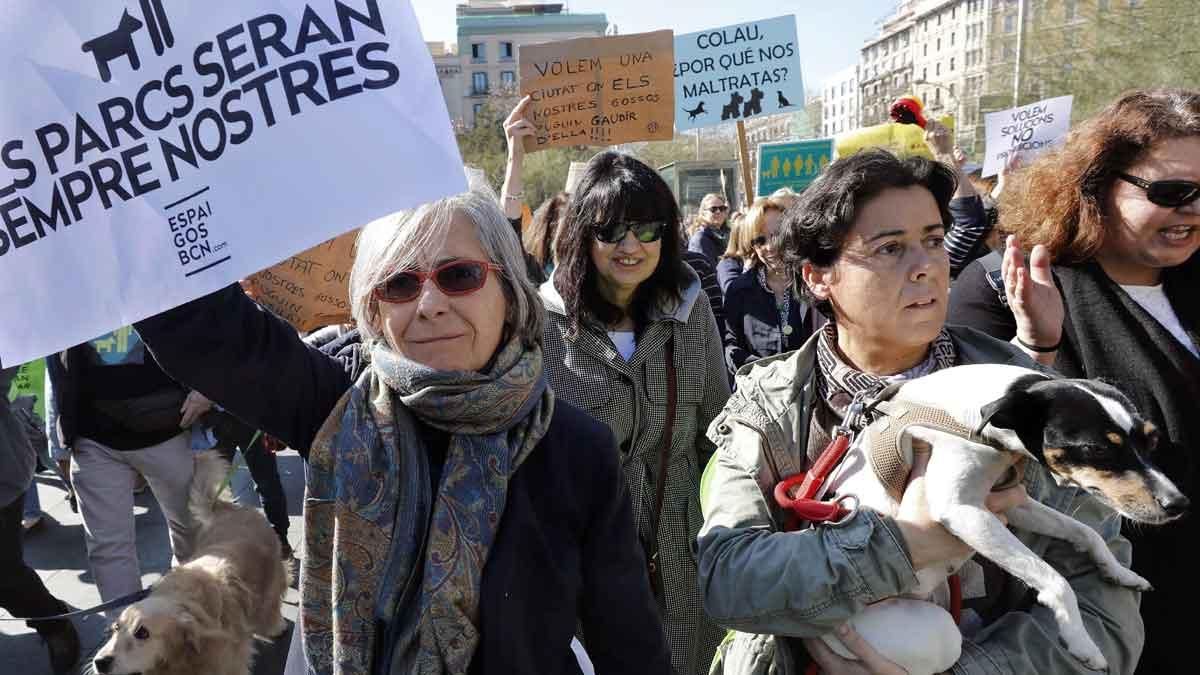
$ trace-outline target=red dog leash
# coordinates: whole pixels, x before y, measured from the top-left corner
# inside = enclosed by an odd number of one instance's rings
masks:
[[[774,497],[779,507],[789,514],[784,531],[794,531],[800,529],[805,521],[814,524],[839,521],[852,512],[842,505],[843,501],[854,496],[848,495],[829,501],[822,501],[818,499],[829,477],[844,458],[849,449],[855,433],[853,429],[863,415],[864,404],[861,396],[856,396],[848,408],[842,424],[835,428],[833,438],[807,472],[802,472],[786,478],[779,482],[774,489]],[[948,578],[950,597],[950,612],[956,624],[960,623],[962,606],[962,590],[960,577],[956,573]],[[805,675],[819,675],[820,669],[816,663],[810,663]]]

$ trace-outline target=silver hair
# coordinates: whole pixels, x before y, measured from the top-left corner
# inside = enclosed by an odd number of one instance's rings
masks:
[[[384,340],[378,307],[373,290],[398,271],[410,269],[429,269],[436,262],[433,257],[445,243],[454,215],[460,214],[475,224],[479,241],[490,262],[504,268],[499,274],[508,306],[505,322],[506,336],[515,334],[529,347],[541,344],[544,310],[537,289],[528,277],[521,244],[513,228],[499,206],[495,195],[488,187],[475,185],[470,191],[380,218],[363,227],[356,244],[356,254],[349,281],[351,313],[366,343]]]

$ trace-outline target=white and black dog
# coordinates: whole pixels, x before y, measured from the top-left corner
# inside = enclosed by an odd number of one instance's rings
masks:
[[[1027,459],[1039,460],[1060,483],[1079,486],[1130,520],[1158,525],[1183,515],[1190,502],[1147,458],[1158,442],[1159,430],[1140,416],[1130,401],[1118,389],[1098,381],[1053,378],[1029,369],[1002,365],[973,365],[952,368],[903,384],[892,398],[900,410],[913,406],[944,411],[953,423],[971,431],[967,437],[915,423],[907,426],[885,418],[876,420],[861,433],[828,484],[828,496],[855,495],[861,505],[894,517],[901,496],[871,466],[882,436],[892,426],[888,441],[911,466],[914,439],[932,447],[926,475],[926,498],[931,516],[962,541],[1037,592],[1038,601],[1052,610],[1067,650],[1091,669],[1105,669],[1108,661],[1085,630],[1072,586],[1052,567],[1033,553],[983,505],[993,487],[1020,476]],[[944,567],[919,571],[920,588],[910,596],[874,603],[851,620],[856,630],[879,651],[913,675],[948,671],[961,655],[961,635],[949,613],[930,600],[945,599],[946,578],[968,561],[964,559]],[[1121,565],[1095,530],[1032,499],[1004,514],[1012,527],[1067,541],[1091,556],[1103,577],[1116,584],[1143,591],[1151,589],[1147,581]],[[824,641],[843,657],[853,658],[835,636],[827,635]]]

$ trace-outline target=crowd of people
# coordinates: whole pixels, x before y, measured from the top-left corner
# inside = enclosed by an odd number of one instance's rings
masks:
[[[917,572],[963,557],[968,550],[923,508],[922,462],[914,464],[898,515],[858,508],[836,525],[788,530],[772,495],[778,481],[808,469],[847,420],[849,405],[895,384],[963,364],[1007,364],[1114,383],[1162,433],[1153,459],[1188,496],[1195,492],[1193,451],[1200,444],[1200,91],[1144,90],[1124,95],[1025,166],[1010,162],[994,185],[972,176],[946,128],[931,121],[925,134],[933,160],[868,149],[836,160],[800,194],[784,189],[731,214],[732,195],[708,194],[688,220],[664,179],[637,158],[610,150],[594,155],[571,193],[554,194],[523,223],[523,139],[533,132],[524,99],[503,124],[510,153],[499,197],[482,187],[389,216],[362,228],[349,281],[353,323],[305,337],[234,285],[140,322],[119,358],[89,342],[47,359],[56,458],[65,459],[83,517],[89,561],[104,600],[139,588],[131,494],[142,475],[164,510],[176,559],[188,556],[186,496],[193,447],[243,452],[271,523],[287,545],[287,514],[267,438],[297,450],[307,461],[299,614],[287,668],[289,674],[488,673],[806,673],[899,673],[848,622],[868,604],[913,591]],[[1180,562],[1196,520],[1133,530],[1091,494],[1033,467],[1022,483],[991,494],[987,506],[998,514],[1034,499],[1093,528],[1116,557],[1159,589],[1148,595],[1108,582],[1085,552],[1029,531],[1018,536],[1071,583],[1087,628],[1115,673],[1188,673],[1187,613],[1200,588]],[[964,594],[963,651],[954,673],[1084,673],[1087,668],[1060,644],[1053,616],[1024,584],[980,558],[977,579]],[[49,616],[63,609],[20,560],[20,523],[32,466],[8,407],[0,408],[0,463],[19,469],[0,473],[0,606],[19,616]],[[58,673],[71,661],[70,622],[32,622],[47,637]],[[854,660],[833,653],[819,637],[836,631]]]

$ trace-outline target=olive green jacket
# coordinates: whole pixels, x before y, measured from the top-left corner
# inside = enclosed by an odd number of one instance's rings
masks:
[[[783,516],[771,495],[779,479],[802,471],[808,432],[815,397],[816,335],[798,351],[749,364],[739,372],[736,391],[708,431],[717,449],[704,477],[701,502],[706,520],[698,538],[699,580],[707,613],[719,624],[739,632],[726,641],[721,652],[724,673],[800,673],[802,652],[794,641],[776,640],[770,636],[815,637],[831,631],[873,602],[913,591],[918,583],[904,539],[893,519],[862,508],[846,524],[783,533]],[[1026,586],[1006,575],[1000,589],[988,589],[1004,613],[963,642],[963,654],[952,672],[962,674],[1090,673],[1059,644],[1055,619]],[[1111,673],[1132,673],[1145,640],[1137,592],[1104,581],[1090,558],[1063,541],[1016,530],[1023,543],[1062,573],[1076,592],[1087,630],[1108,658]],[[1060,487],[1045,469],[1026,471],[1026,486],[1030,496],[1095,528],[1124,565],[1131,561],[1131,546],[1120,534],[1120,517],[1097,500],[1076,488]],[[1033,368],[1037,365],[1016,348],[969,328],[947,327],[957,348],[958,364],[1003,363]]]

